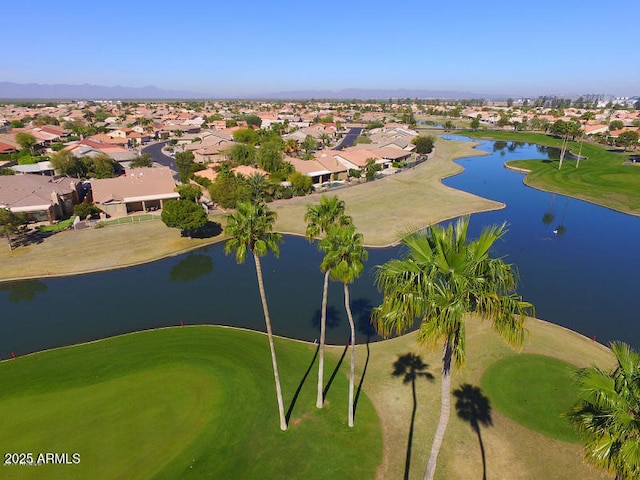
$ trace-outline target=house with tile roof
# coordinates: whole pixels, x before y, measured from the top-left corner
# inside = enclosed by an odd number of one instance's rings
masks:
[[[126,216],[131,213],[162,209],[166,201],[179,198],[179,194],[175,190],[176,186],[171,170],[167,167],[158,167],[154,168],[137,168],[126,170],[125,175],[113,178],[91,180],[91,185],[94,204],[109,216],[116,217]]]
[[[55,178],[48,176],[25,174],[21,175],[0,176],[0,207],[8,209],[15,213],[26,213],[30,221],[53,223],[57,220],[70,216],[73,212],[73,206],[79,202],[81,198],[80,180],[68,177]]]

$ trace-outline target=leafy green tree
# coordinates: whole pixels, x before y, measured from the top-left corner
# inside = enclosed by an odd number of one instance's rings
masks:
[[[16,172],[10,168],[0,168],[0,176],[16,175]]]
[[[272,173],[282,168],[283,164],[283,159],[282,152],[277,144],[270,142],[261,145],[257,152],[257,159],[259,167],[268,172]]]
[[[622,129],[623,127],[624,129],[624,123],[620,120],[614,120],[609,123],[609,131],[613,131]]]
[[[441,388],[441,411],[425,475],[425,479],[434,479],[437,458],[450,416],[451,362],[460,367],[464,364],[466,347],[465,322],[467,318],[490,319],[493,328],[511,346],[521,346],[525,335],[525,314],[533,314],[533,307],[514,292],[517,277],[511,265],[490,256],[490,247],[506,233],[505,225],[484,228],[477,240],[467,242],[468,217],[459,219],[454,225],[429,227],[424,233],[402,236],[402,243],[409,251],[403,259],[394,259],[377,268],[376,283],[383,293],[383,303],[373,311],[377,328],[385,336],[395,331],[399,333],[412,326],[416,319],[420,320],[418,339],[422,345],[433,348],[440,342],[444,342]]]
[[[106,154],[102,153],[92,157],[88,166],[89,171],[89,175],[94,176],[99,179],[116,177],[120,168],[119,164],[113,159]]]
[[[257,132],[251,128],[241,128],[233,132],[233,137],[235,141],[240,142],[246,144],[253,144],[257,143],[259,138]]]
[[[258,128],[260,128],[262,123],[262,119],[258,116],[254,114],[248,114],[243,117],[243,119],[247,124],[249,126],[254,126]]]
[[[187,200],[195,203],[201,198],[202,194],[202,189],[198,185],[188,184],[180,185],[176,188],[181,200]]]
[[[310,193],[313,189],[313,182],[312,178],[299,172],[295,172],[288,176],[288,181],[291,182],[292,187],[296,195],[302,196]]]
[[[421,154],[427,154],[432,152],[435,142],[435,137],[431,135],[421,136],[415,137],[412,141],[416,146],[416,153]]]
[[[579,370],[576,375],[576,381],[580,392],[579,399],[567,412],[566,417],[581,434],[585,442],[586,457],[588,461],[614,475],[616,479],[640,479],[640,354],[628,345],[621,342],[613,342],[611,347],[618,363],[611,373],[594,366]]]
[[[226,154],[230,157],[232,161],[239,165],[251,165],[255,163],[256,154],[256,150],[254,146],[241,143],[236,143],[227,149]]]
[[[5,236],[8,244],[9,250],[13,250],[12,239],[12,235],[16,233],[21,227],[27,223],[27,218],[25,214],[15,214],[9,209],[0,207],[0,234]]]
[[[24,127],[24,123],[22,121],[18,120],[14,120],[10,121],[10,127],[11,129],[16,128],[22,128]]]
[[[244,263],[248,252],[253,255],[258,283],[259,291],[263,309],[273,368],[281,430],[287,430],[287,423],[285,415],[277,361],[269,312],[266,295],[264,288],[260,257],[272,252],[275,256],[279,257],[279,245],[283,240],[282,235],[273,231],[273,227],[276,217],[276,213],[272,211],[263,203],[255,203],[243,202],[238,205],[236,214],[227,214],[227,224],[224,232],[232,238],[225,243],[225,253],[228,254],[234,251],[237,263]]]
[[[61,150],[52,155],[51,160],[50,160],[55,170],[61,174],[76,177],[86,177],[87,171],[87,166],[81,159],[76,157],[68,150]]]
[[[183,183],[187,183],[191,174],[191,169],[194,163],[194,155],[192,151],[183,151],[175,154],[175,161],[178,172],[180,179]]]
[[[187,200],[169,200],[164,205],[161,215],[161,219],[168,227],[180,229],[182,236],[190,236],[192,232],[206,225],[207,221],[207,216],[202,206]]]
[[[351,331],[350,345],[351,354],[349,384],[349,392],[348,423],[349,427],[354,427],[354,389],[355,367],[355,347],[356,341],[354,321],[350,305],[349,284],[353,283],[360,275],[364,268],[364,263],[368,258],[368,253],[362,244],[362,234],[357,232],[354,224],[345,226],[335,225],[330,226],[326,237],[319,242],[319,247],[325,254],[321,264],[321,271],[331,270],[329,275],[332,280],[342,282],[344,287],[344,296],[345,308]]]
[[[382,170],[382,166],[376,163],[376,158],[368,158],[364,169],[365,173],[365,177],[367,181],[372,181],[376,173]]]
[[[637,146],[638,144],[639,135],[637,131],[629,130],[620,134],[617,139],[616,143],[624,147],[625,150],[632,146]]]
[[[309,241],[321,235],[326,235],[330,227],[335,225],[346,226],[352,223],[351,217],[345,215],[345,202],[336,196],[329,198],[323,195],[319,204],[308,204],[304,218],[307,223],[305,235]],[[316,407],[322,409],[324,401],[324,351],[326,332],[326,320],[329,278],[331,270],[331,265],[326,264],[320,268],[324,273],[323,291],[320,328],[317,396]]]
[[[250,192],[245,182],[231,171],[229,165],[223,163],[215,180],[209,188],[211,199],[223,208],[234,208],[240,202],[248,201],[250,197]]]
[[[15,137],[16,142],[24,149],[27,149],[33,156],[35,144],[37,144],[37,140],[34,135],[28,132],[18,132]]]
[[[81,203],[74,206],[74,214],[82,219],[93,216],[99,214],[100,210],[98,207],[85,203]]]
[[[153,166],[153,160],[151,154],[148,153],[144,153],[130,161],[130,168],[149,168]]]
[[[477,118],[475,118],[471,120],[470,126],[473,130],[477,130],[478,129],[480,125],[480,120]]]

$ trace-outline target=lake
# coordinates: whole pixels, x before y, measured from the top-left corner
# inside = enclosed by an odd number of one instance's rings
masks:
[[[457,160],[465,169],[465,173],[445,180],[447,185],[506,203],[506,209],[471,216],[470,233],[472,237],[486,224],[509,222],[509,232],[494,252],[519,267],[521,280],[520,293],[536,306],[538,317],[577,331],[602,343],[618,338],[640,348],[640,331],[637,319],[640,301],[634,291],[640,279],[635,266],[640,265],[640,255],[632,241],[640,236],[640,219],[577,200],[534,190],[522,184],[523,175],[505,169],[503,165],[506,160],[532,158],[545,159],[559,155],[556,150],[529,144],[485,141],[479,148],[491,155]],[[237,265],[233,256],[224,256],[222,243],[190,253],[140,266],[86,275],[0,284],[0,358],[97,339],[133,331],[182,324],[221,324],[260,330],[265,330],[253,263],[250,259],[243,265]],[[286,236],[279,260],[270,255],[263,260],[265,285],[275,334],[312,341],[318,337],[323,275],[319,269],[321,253],[303,238]],[[358,342],[377,339],[368,322],[369,311],[382,300],[373,283],[373,267],[401,254],[401,247],[372,249],[362,277],[351,286],[352,309],[359,325]],[[349,339],[341,285],[332,283],[329,295],[329,320],[328,343],[345,344]],[[575,168],[573,162],[566,160],[563,168]]]

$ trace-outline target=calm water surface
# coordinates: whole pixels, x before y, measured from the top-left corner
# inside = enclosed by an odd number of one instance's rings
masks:
[[[603,342],[620,339],[640,348],[640,329],[638,323],[639,298],[635,291],[639,282],[640,254],[633,241],[640,237],[640,219],[566,197],[537,191],[522,185],[523,175],[503,169],[504,161],[522,158],[553,158],[557,151],[526,144],[484,142],[479,148],[491,155],[458,160],[466,172],[446,180],[447,185],[506,203],[507,209],[472,216],[470,235],[475,236],[484,225],[508,221],[510,231],[494,252],[519,267],[521,279],[520,293],[536,305],[538,317],[572,329]],[[265,330],[253,262],[237,265],[233,257],[224,255],[222,245],[214,245],[191,253],[137,267],[81,276],[0,284],[0,358],[106,337],[128,332],[164,326],[186,324],[220,324]],[[322,256],[313,245],[301,238],[286,236],[279,259],[267,256],[263,261],[266,290],[275,334],[313,341],[317,337],[323,277],[318,267]],[[352,306],[359,325],[359,341],[376,338],[368,324],[368,313],[382,299],[373,284],[372,267],[400,255],[400,248],[371,249],[364,275],[351,287]],[[341,285],[332,284],[329,295],[329,343],[346,344],[348,332]],[[566,168],[574,168],[573,162],[565,162]]]

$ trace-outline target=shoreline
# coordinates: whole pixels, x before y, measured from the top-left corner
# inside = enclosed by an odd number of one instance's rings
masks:
[[[456,217],[506,208],[505,204],[445,186],[441,181],[465,170],[453,161],[459,158],[485,154],[475,149],[476,144],[471,142],[451,142],[438,145],[427,161],[411,169],[388,177],[338,190],[335,194],[345,199],[349,211],[364,234],[366,248],[388,248],[398,245],[401,240],[392,232],[408,231],[413,232]],[[78,232],[62,231],[43,242],[47,249],[43,249],[41,245],[19,247],[10,252],[0,253],[0,262],[6,259],[6,271],[10,272],[6,278],[0,278],[0,283],[84,275],[138,266],[184,254],[225,241],[227,237],[222,234],[210,239],[198,239],[195,245],[187,244],[197,239],[187,240],[165,225],[155,226],[142,223],[108,227],[104,229]],[[286,235],[303,236],[305,225],[302,219],[307,204],[317,201],[322,194],[318,193],[289,201],[276,201],[269,205],[279,215],[275,230]],[[98,266],[86,267],[90,260],[77,262],[82,266],[74,271],[72,262],[83,255],[94,255],[93,263]],[[405,195],[411,195],[425,204],[422,209],[408,208]],[[385,198],[382,208],[370,208],[372,197]],[[30,262],[31,272],[24,275],[15,275],[25,269],[24,261]],[[139,245],[138,252],[132,252],[141,238],[147,243]],[[398,224],[404,218],[410,218],[414,223]],[[390,225],[381,231],[375,231],[379,224]],[[147,256],[147,251],[156,249],[157,255]],[[221,221],[219,215],[211,221]],[[69,239],[69,235],[77,235],[76,239]],[[439,205],[437,212],[431,205]],[[114,253],[99,252],[103,249]],[[70,261],[62,261],[66,256]]]

